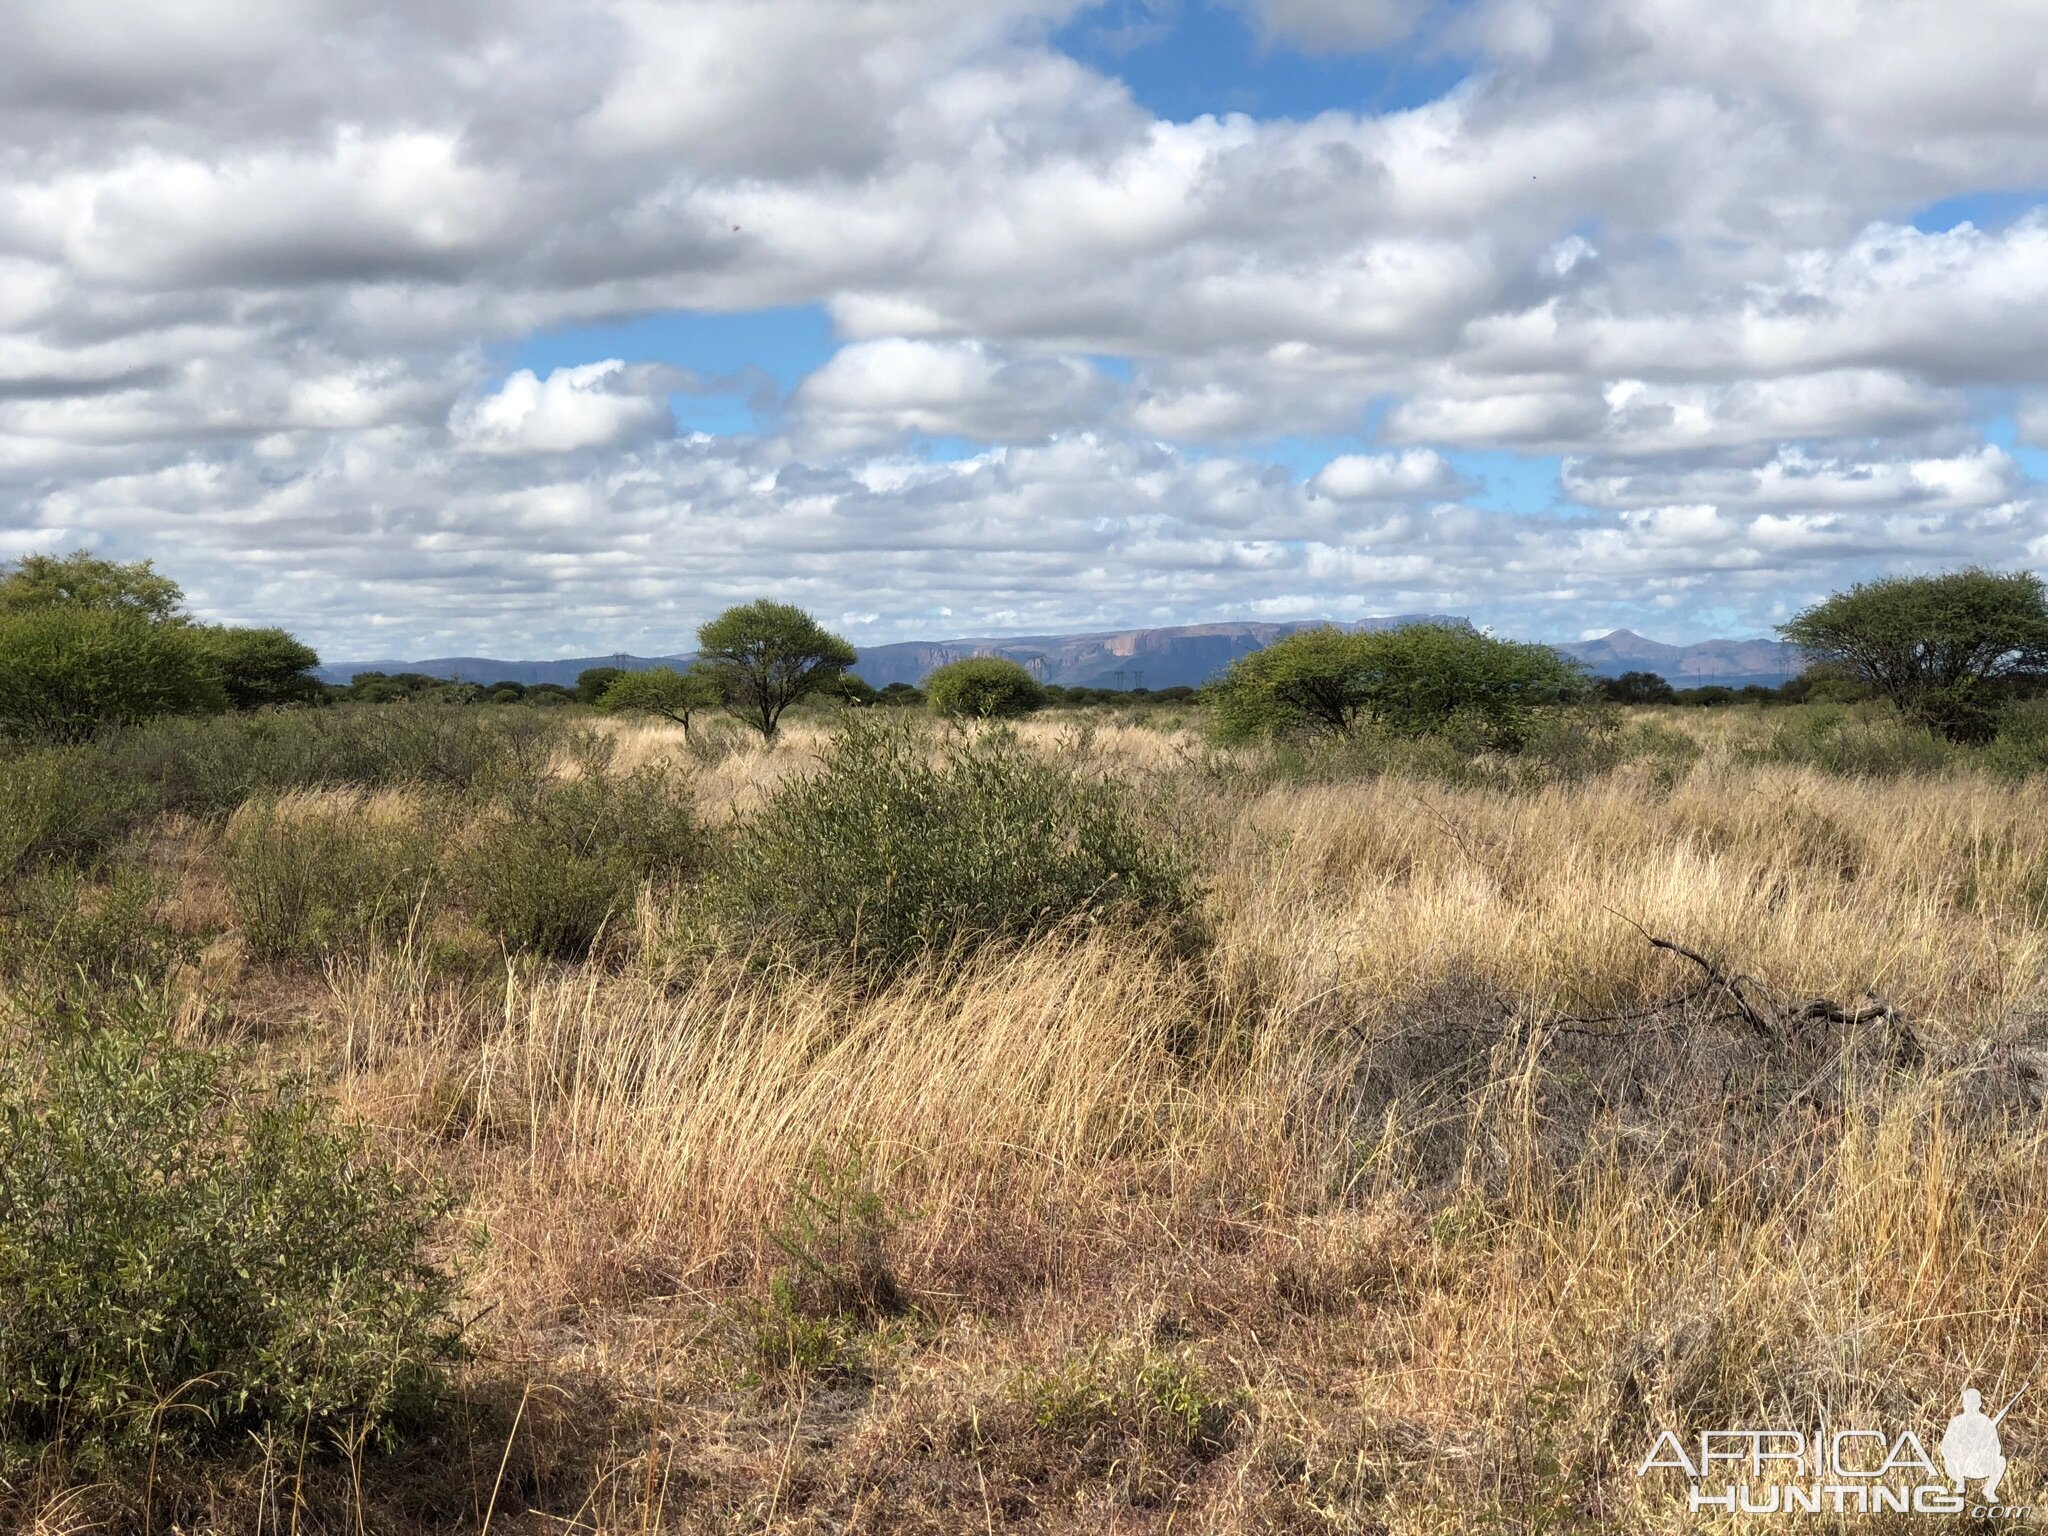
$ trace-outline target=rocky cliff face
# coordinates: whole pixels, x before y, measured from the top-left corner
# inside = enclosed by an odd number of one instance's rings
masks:
[[[1587,662],[1597,676],[1614,676],[1631,671],[1656,672],[1679,687],[1710,682],[1740,684],[1752,682],[1774,684],[1797,674],[1804,663],[1796,649],[1771,639],[1715,640],[1680,646],[1654,641],[1628,630],[1618,630],[1597,639],[1555,645],[1555,649]]]

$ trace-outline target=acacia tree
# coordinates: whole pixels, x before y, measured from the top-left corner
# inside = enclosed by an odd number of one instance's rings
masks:
[[[727,710],[771,740],[778,733],[780,716],[791,704],[831,683],[857,660],[852,644],[826,630],[804,610],[790,605],[763,599],[730,608],[699,628],[699,667],[715,680]]]
[[[983,656],[964,658],[938,667],[925,678],[922,687],[932,709],[941,716],[986,719],[1020,716],[1044,706],[1045,690],[1024,666],[1006,658]]]
[[[0,574],[0,727],[21,734],[81,738],[109,725],[121,725],[167,713],[193,713],[317,699],[322,691],[311,673],[319,657],[283,630],[199,625],[184,611],[182,589],[147,562],[126,563],[103,560],[82,549],[62,557],[31,554]]]
[[[194,629],[202,654],[210,661],[219,676],[230,706],[241,709],[314,702],[322,696],[322,686],[311,670],[320,663],[317,653],[283,629],[205,626]]]
[[[681,672],[669,666],[637,671],[624,671],[614,678],[596,704],[605,713],[643,713],[680,724],[689,739],[693,714],[723,702],[718,680],[699,668]]]
[[[1953,741],[1984,741],[1995,735],[2004,706],[2014,689],[2048,673],[2048,592],[2034,572],[2000,573],[1976,567],[1927,577],[1895,577],[1857,585],[1808,608],[1778,628],[1780,635],[1807,655],[1870,687],[1910,716]]]
[[[83,548],[65,556],[27,554],[0,579],[0,615],[49,610],[117,612],[153,623],[185,623],[182,590],[176,582],[156,572],[151,561],[124,563],[97,558]]]
[[[1237,740],[1307,731],[1348,736],[1366,721],[1403,735],[1422,735],[1461,720],[1478,727],[1492,744],[1511,749],[1520,747],[1532,709],[1583,697],[1587,686],[1583,667],[1546,646],[1503,641],[1462,625],[1414,624],[1383,631],[1349,632],[1332,627],[1301,631],[1239,658],[1207,692],[1218,735]]]

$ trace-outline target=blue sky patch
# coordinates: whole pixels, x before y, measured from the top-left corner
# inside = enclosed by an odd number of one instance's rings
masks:
[[[1056,47],[1106,74],[1120,77],[1137,101],[1158,116],[1183,122],[1206,114],[1242,113],[1263,118],[1305,119],[1329,111],[1376,114],[1418,106],[1442,96],[1464,77],[1465,66],[1450,57],[1404,48],[1362,53],[1308,53],[1281,43],[1267,44],[1238,7],[1215,0],[1115,0],[1082,13],[1053,36]]]

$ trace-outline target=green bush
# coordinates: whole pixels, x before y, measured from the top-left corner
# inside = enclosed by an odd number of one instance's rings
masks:
[[[316,652],[282,629],[206,626],[194,630],[203,653],[218,675],[230,706],[241,709],[317,702],[323,695],[323,686],[311,672],[320,663]]]
[[[117,1458],[170,1442],[232,1444],[273,1425],[291,1437],[389,1433],[436,1388],[439,1365],[457,1353],[450,1278],[422,1258],[422,1247],[447,1207],[407,1186],[352,1133],[334,1129],[308,1097],[237,1090],[221,1057],[177,1044],[152,1018],[7,1045],[0,1082],[0,1445],[23,1449],[61,1439],[74,1453],[92,1446]]]
[[[1889,777],[1940,772],[1959,762],[1961,751],[1930,728],[1883,705],[1847,707],[1828,705],[1798,706],[1785,709],[1767,738],[1742,750],[1748,759],[1810,766],[1832,774],[1869,777]]]
[[[872,974],[886,977],[927,952],[1022,936],[1068,920],[1125,921],[1153,914],[1182,915],[1192,904],[1189,876],[1179,861],[1147,835],[1119,790],[1026,749],[1009,732],[949,733],[936,742],[898,723],[858,716],[838,735],[818,769],[784,783],[761,808],[744,818],[705,886],[703,911],[710,927],[727,943],[811,964],[853,961]]]
[[[0,729],[28,738],[67,741],[83,740],[104,729],[167,714],[205,714],[226,709],[227,698],[214,665],[196,631],[178,623],[157,623],[128,610],[47,607],[0,615]]]
[[[1543,708],[1584,698],[1588,687],[1583,666],[1542,645],[1506,642],[1460,624],[1412,624],[1386,630],[1354,632],[1328,627],[1300,631],[1237,659],[1206,691],[1214,733],[1225,742],[1318,733],[1348,736],[1367,726],[1404,737],[1451,731],[1498,751],[1519,751]]]
[[[2034,698],[2015,703],[2004,713],[1996,739],[1983,750],[1981,761],[1993,771],[2013,778],[2048,771],[2048,698]]]
[[[242,934],[256,955],[313,961],[403,932],[424,908],[433,883],[436,847],[429,829],[392,815],[367,815],[360,799],[347,795],[331,806],[258,797],[248,800],[229,822],[223,846],[225,878]]]
[[[160,920],[164,888],[146,869],[116,868],[102,884],[91,883],[72,867],[52,865],[26,872],[0,889],[0,977],[37,1012],[52,1012],[67,999],[86,999],[99,989],[160,983],[190,948]]]
[[[26,749],[0,758],[0,881],[41,862],[94,857],[120,839],[156,808],[155,795],[146,781],[118,772],[94,746],[46,746]]]
[[[1019,717],[1043,706],[1046,701],[1045,690],[1026,668],[1011,660],[997,657],[971,657],[943,665],[924,678],[923,690],[933,711],[944,718],[989,719]]]
[[[607,925],[629,909],[642,883],[691,871],[701,862],[703,842],[688,781],[668,768],[647,767],[622,775],[606,772],[603,752],[588,753],[578,777],[540,780],[517,788],[497,811],[485,813],[459,881],[480,922],[506,946],[563,958],[586,953]]]

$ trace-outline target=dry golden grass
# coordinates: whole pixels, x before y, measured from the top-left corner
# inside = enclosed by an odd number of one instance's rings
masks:
[[[481,1354],[475,1390],[515,1400],[494,1531],[1675,1531],[1706,1527],[1671,1483],[1634,1476],[1654,1431],[1754,1423],[1915,1428],[1930,1444],[1967,1380],[1998,1401],[2048,1374],[2048,1193],[2036,1035],[2048,954],[2048,789],[1971,775],[1859,782],[1735,759],[1736,724],[1713,721],[1707,755],[1677,782],[1642,765],[1517,794],[1389,778],[1305,785],[1215,776],[1187,734],[1110,725],[1085,750],[1158,790],[1206,883],[1210,945],[1194,954],[1105,933],[1059,933],[1021,951],[934,963],[880,994],[737,962],[678,977],[629,964],[510,969],[502,985],[439,978],[402,950],[334,970],[296,1045],[395,1149],[461,1186],[488,1245],[470,1264]],[[805,1190],[841,1179],[890,1213],[878,1252],[910,1306],[830,1344],[851,1357],[786,1372],[761,1364],[762,1301]],[[1909,1023],[1925,1060],[1894,1064],[1897,1033],[1882,1023],[1764,1044],[1711,997],[1634,1019],[1702,978],[1644,936],[1672,937],[1795,998],[1886,998]],[[821,728],[804,723],[776,750],[699,743],[696,771],[707,816],[721,821],[816,756]],[[2048,1409],[2030,1393],[2006,1421],[2010,1500],[2035,1502],[2048,1461]],[[625,766],[686,754],[679,730],[615,725]],[[1184,1387],[1209,1416],[1191,1441],[1147,1414]],[[1027,738],[1066,751],[1071,723],[1038,720]],[[480,1524],[473,1488],[444,1528]],[[646,906],[641,948],[656,948],[663,913]],[[1882,1529],[1848,1516],[1802,1528]]]

